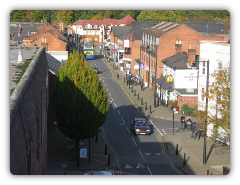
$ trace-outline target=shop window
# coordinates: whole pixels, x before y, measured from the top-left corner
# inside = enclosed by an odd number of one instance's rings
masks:
[[[126,48],[123,50],[125,50],[124,54],[129,54],[130,56],[131,52],[131,48]]]

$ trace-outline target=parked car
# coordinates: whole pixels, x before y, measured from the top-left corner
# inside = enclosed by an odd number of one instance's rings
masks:
[[[142,118],[134,118],[132,121],[131,125],[131,129],[134,133],[135,135],[140,134],[146,134],[150,135],[150,127],[146,119]]]
[[[93,67],[94,69],[97,73],[98,74],[99,74],[99,70],[98,67]]]
[[[85,175],[114,175],[114,173],[110,171],[93,171],[93,170],[89,172],[84,174]]]
[[[110,49],[106,44],[104,47],[104,50],[110,50]]]

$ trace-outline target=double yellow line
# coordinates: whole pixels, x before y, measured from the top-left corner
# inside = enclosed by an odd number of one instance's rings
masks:
[[[165,157],[166,156],[169,161],[169,164],[171,168],[179,174],[182,175],[184,175],[184,173],[183,173],[178,169],[175,167],[172,161],[166,153],[166,150],[164,142],[161,137],[161,136],[160,134],[157,138],[160,143],[161,143],[162,153]]]

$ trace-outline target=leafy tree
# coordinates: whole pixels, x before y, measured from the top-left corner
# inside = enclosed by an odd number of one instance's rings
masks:
[[[72,24],[73,20],[73,11],[71,10],[59,10],[57,16],[58,20],[62,20],[65,24],[69,25]]]
[[[164,21],[168,22],[175,21],[176,15],[174,11],[172,10],[144,10],[146,11],[141,11],[141,12],[137,17],[137,21]]]
[[[34,11],[32,10],[28,10],[30,11],[26,11],[26,21],[30,22],[32,19],[33,21]]]
[[[14,10],[10,12],[10,21],[13,22],[24,22],[25,20],[26,10]]]
[[[212,131],[213,135],[218,136],[220,130],[221,131],[223,132],[219,134],[227,135],[229,139],[229,144],[230,142],[230,67],[229,67],[222,70],[215,72],[211,74],[212,79],[214,79],[212,83],[210,84],[209,85],[209,94],[208,92],[204,92],[204,96],[207,97],[209,102],[208,107],[208,112],[202,111],[199,113],[199,117],[203,120],[207,120],[207,126],[211,124],[213,125]]]
[[[47,20],[48,16],[48,14],[47,10],[34,10],[33,19],[34,22],[41,22],[41,20]]]
[[[85,139],[90,137],[94,137],[100,130],[100,128],[105,122],[108,111],[109,105],[108,94],[105,89],[103,89],[102,85],[98,78],[94,69],[88,67],[87,62],[83,56],[84,55],[79,55],[77,51],[73,51],[69,56],[66,62],[65,66],[61,66],[54,88],[54,106],[58,120],[58,127],[60,131],[68,137],[76,140],[77,152],[80,139]]]

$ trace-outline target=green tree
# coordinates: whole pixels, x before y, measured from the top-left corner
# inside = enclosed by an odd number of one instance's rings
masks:
[[[24,22],[25,21],[26,11],[27,10],[14,10],[10,12],[10,21],[13,22]]]
[[[47,20],[48,16],[48,14],[47,10],[34,10],[33,19],[34,22],[41,22],[41,20]]]
[[[212,79],[214,79],[212,83],[210,84],[209,85],[209,92],[203,92],[205,97],[208,97],[209,104],[208,105],[208,110],[207,115],[205,111],[200,111],[199,116],[202,120],[207,120],[207,125],[205,125],[206,127],[210,124],[212,124],[213,125],[212,132],[217,138],[219,134],[223,135],[227,135],[229,139],[229,144],[230,142],[230,67],[228,67],[222,70],[218,71],[217,71],[211,74]]]
[[[143,10],[145,11],[141,11],[141,12],[137,17],[137,21],[164,21],[168,22],[175,21],[176,15],[173,10]]]
[[[100,133],[100,128],[105,122],[109,107],[108,93],[103,87],[97,76],[96,72],[92,67],[88,68],[87,62],[83,55],[79,55],[75,50],[69,56],[64,66],[61,66],[54,88],[54,100],[53,102],[57,117],[58,117],[58,127],[60,131],[68,137],[76,140],[77,151],[78,153],[78,144],[81,139],[85,139],[90,137],[94,137],[99,131]]]
[[[57,16],[57,18],[58,20],[62,20],[65,24],[70,25],[73,23],[73,11],[71,10],[59,10]]]

